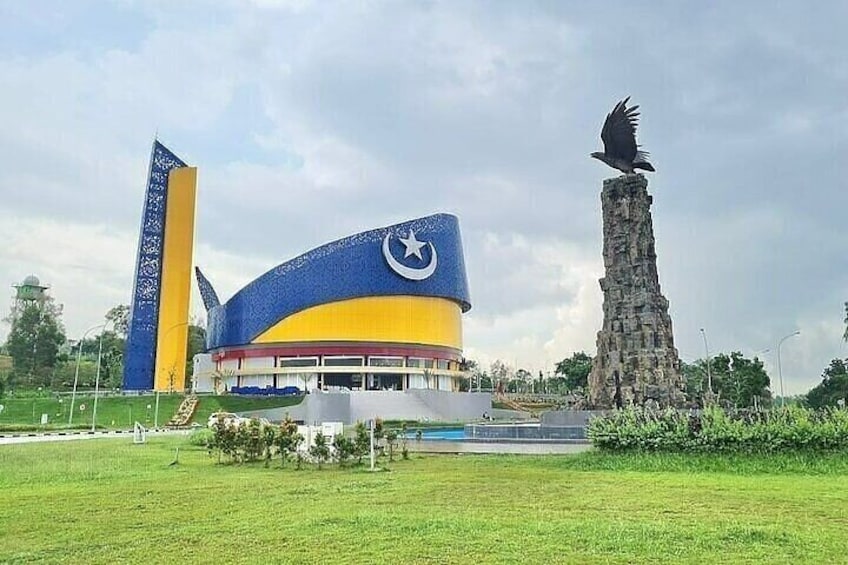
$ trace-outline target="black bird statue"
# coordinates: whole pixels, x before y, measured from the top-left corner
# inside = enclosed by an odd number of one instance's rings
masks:
[[[600,135],[604,145],[604,152],[594,152],[589,155],[599,160],[611,167],[619,170],[627,174],[633,174],[638,169],[655,172],[654,168],[647,160],[649,153],[638,149],[635,134],[639,114],[638,105],[627,108],[629,97],[619,102],[607,116]]]

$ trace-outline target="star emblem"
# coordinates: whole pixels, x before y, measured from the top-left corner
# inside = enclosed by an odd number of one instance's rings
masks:
[[[398,238],[405,247],[404,259],[414,254],[419,260],[423,260],[421,249],[426,243],[417,240],[415,236],[414,231],[410,229],[409,234],[407,238]]]

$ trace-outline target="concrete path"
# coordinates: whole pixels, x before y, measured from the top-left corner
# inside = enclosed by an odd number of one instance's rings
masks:
[[[46,442],[67,441],[110,438],[114,439],[122,437],[132,439],[133,430],[114,430],[90,432],[91,431],[75,431],[34,432],[7,434],[0,435],[0,446],[25,443]],[[186,429],[173,430],[169,429],[146,430],[148,437],[175,435],[187,435],[192,430]]]

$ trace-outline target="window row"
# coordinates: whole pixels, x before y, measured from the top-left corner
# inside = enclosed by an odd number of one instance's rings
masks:
[[[230,367],[238,369],[268,367],[293,368],[316,367],[362,367],[366,366],[375,367],[402,367],[445,370],[459,370],[459,362],[443,359],[391,356],[368,356],[366,362],[366,356],[311,356],[306,357],[252,358],[240,358],[236,360],[230,360]],[[232,367],[233,363],[237,367]]]

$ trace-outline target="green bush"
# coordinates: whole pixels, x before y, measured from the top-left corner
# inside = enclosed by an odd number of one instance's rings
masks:
[[[586,434],[595,446],[604,451],[651,451],[705,453],[750,453],[763,454],[794,451],[825,451],[848,450],[848,411],[841,409],[814,410],[793,406],[765,411],[725,411],[718,407],[710,407],[700,412],[685,412],[672,410],[658,411],[632,408],[613,412],[591,420]]]
[[[343,434],[338,434],[333,438],[332,446],[335,452],[335,456],[339,463],[339,467],[344,467],[348,461],[353,455],[355,451],[355,444],[353,440],[342,435]]]
[[[201,447],[209,447],[214,442],[215,436],[214,432],[208,428],[195,429],[189,436],[188,441],[190,445]]]

